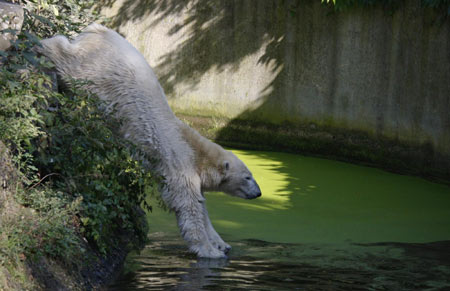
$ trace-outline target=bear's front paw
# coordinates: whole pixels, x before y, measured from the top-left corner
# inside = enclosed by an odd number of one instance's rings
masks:
[[[194,247],[191,248],[196,252],[198,257],[216,259],[227,258],[227,257],[224,252],[225,251],[222,251],[217,248],[213,247],[213,245],[209,244],[200,246]]]

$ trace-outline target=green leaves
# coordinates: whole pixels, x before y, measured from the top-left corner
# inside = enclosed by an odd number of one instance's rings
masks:
[[[57,81],[48,75],[54,65],[34,52],[33,47],[39,44],[39,38],[50,37],[57,33],[69,35],[74,34],[96,18],[88,9],[95,1],[85,0],[31,0],[22,2],[25,8],[25,21],[12,50],[0,53],[0,138],[11,150],[27,190],[17,197],[17,201],[38,216],[32,224],[13,224],[11,231],[19,230],[18,240],[27,233],[26,243],[21,250],[30,252],[37,247],[44,254],[62,257],[71,250],[82,249],[79,238],[80,232],[92,246],[104,253],[117,242],[117,234],[125,231],[132,240],[132,245],[137,248],[145,241],[147,230],[145,220],[137,210],[139,206],[151,209],[145,201],[146,195],[155,193],[157,188],[155,180],[132,156],[142,156],[133,145],[124,140],[117,134],[120,120],[114,120],[99,109],[103,106],[96,96],[85,90],[87,82],[82,80],[67,80],[66,89],[61,92],[55,91]]]
[[[115,233],[125,230],[138,239],[135,246],[146,237],[146,226],[141,223],[137,223],[136,207],[144,203],[147,194],[154,193],[156,188],[152,176],[144,170],[141,164],[130,157],[137,154],[137,149],[119,136],[117,127],[121,121],[105,115],[99,108],[105,107],[96,96],[83,89],[88,84],[84,81],[76,80],[67,80],[67,90],[61,94],[55,95],[46,99],[49,107],[58,109],[54,111],[41,110],[43,138],[35,141],[36,153],[35,163],[39,169],[40,177],[50,173],[59,173],[50,179],[53,188],[67,193],[72,197],[83,197],[80,212],[83,233],[90,241],[95,243],[100,251],[107,252],[108,248],[114,242]]]

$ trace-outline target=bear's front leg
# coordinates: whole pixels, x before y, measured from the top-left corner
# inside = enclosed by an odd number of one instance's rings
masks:
[[[204,221],[206,232],[209,240],[214,247],[224,252],[224,253],[228,253],[231,248],[231,246],[224,242],[220,236],[215,230],[209,218],[209,217],[205,202],[202,202]]]
[[[183,237],[189,243],[189,249],[200,257],[211,258],[227,258],[224,252],[213,246],[207,235],[207,231],[205,227],[205,218],[202,203],[197,200],[193,199],[189,201],[184,200],[183,206],[176,210],[176,215],[179,228]]]

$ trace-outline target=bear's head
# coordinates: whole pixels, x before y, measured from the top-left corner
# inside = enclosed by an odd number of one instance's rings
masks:
[[[232,153],[228,151],[227,152],[219,162],[220,162],[219,168],[221,169],[221,180],[218,186],[218,190],[227,194],[238,197],[246,199],[253,199],[261,196],[261,191],[258,184],[253,177],[252,174],[243,162]]]

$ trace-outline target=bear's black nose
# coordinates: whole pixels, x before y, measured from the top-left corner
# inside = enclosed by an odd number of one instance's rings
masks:
[[[248,199],[255,199],[261,196],[261,192],[257,192],[254,194],[248,195],[247,194],[245,198]]]

